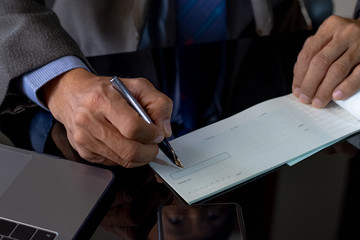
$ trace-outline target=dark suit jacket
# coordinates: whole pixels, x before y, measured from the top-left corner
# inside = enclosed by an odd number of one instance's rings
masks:
[[[77,45],[61,26],[55,14],[50,11],[37,1],[31,0],[0,0],[0,95],[0,104],[2,104],[2,111],[9,110],[12,101],[6,104],[6,110],[3,102],[6,95],[10,95],[12,91],[9,91],[10,81],[29,71],[37,68],[63,56],[74,55],[86,61]],[[28,102],[23,103],[28,105]]]
[[[358,0],[356,5],[355,8],[354,14],[354,18],[359,18],[360,16],[360,0]]]
[[[60,0],[55,2],[53,8],[59,17],[64,27],[77,42],[83,51],[87,56],[94,56],[117,53],[116,50],[125,51],[133,51],[136,49],[146,49],[154,47],[170,47],[175,45],[177,37],[177,0],[148,0],[144,1],[138,0],[109,0],[105,1],[91,0]],[[226,0],[227,12],[227,27],[228,39],[235,39],[241,36],[251,36],[256,35],[255,26],[253,20],[253,12],[251,0]],[[274,33],[298,30],[305,28],[306,24],[299,7],[298,0],[268,0],[273,8],[274,12]],[[135,26],[129,30],[129,26],[124,26],[123,22]],[[139,42],[138,48],[130,43],[133,42]],[[137,30],[139,36],[134,36]],[[143,9],[143,14],[139,14]]]
[[[0,103],[2,107],[0,112],[4,112],[4,107],[13,109],[12,105],[20,105],[16,97],[12,98],[4,104],[5,97],[12,93],[10,81],[29,71],[37,68],[63,56],[75,55],[87,62],[77,44],[61,26],[57,16],[43,5],[39,0],[0,0]],[[117,32],[111,30],[112,26],[116,26],[122,18],[114,13],[110,17],[106,14],[113,9],[107,5],[119,3],[120,0],[103,1],[95,0],[69,0],[55,1],[55,6],[59,3],[68,5],[63,8],[59,15],[63,24],[70,33],[76,34],[101,32],[105,34],[105,45],[118,42]],[[174,0],[157,0],[153,1],[147,0],[149,4],[144,12],[145,23],[150,23],[143,26],[140,43],[142,48],[168,46],[174,44],[176,29]],[[252,21],[252,12],[250,0],[228,0],[228,31],[230,39],[239,37],[242,33],[254,32],[254,27],[248,28]],[[275,32],[282,32],[286,29],[297,28],[298,15],[293,14],[293,6],[297,6],[294,11],[299,13],[297,0],[270,0],[274,6],[275,16]],[[76,12],[72,15],[68,14],[74,9],[83,10],[87,13],[93,13],[93,17]],[[71,29],[79,26],[80,21],[84,21],[80,27],[82,31]],[[88,24],[87,19],[95,20]],[[112,35],[115,41],[109,41]],[[160,32],[159,29],[165,29],[165,32]],[[90,38],[80,36],[79,38],[88,39]],[[95,43],[98,39],[91,38]],[[108,16],[103,18],[101,13]],[[91,10],[85,11],[85,7]],[[78,40],[77,35],[73,37]]]

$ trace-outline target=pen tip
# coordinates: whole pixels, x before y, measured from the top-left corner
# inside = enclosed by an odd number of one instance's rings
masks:
[[[184,168],[180,161],[177,159],[176,158],[175,164],[179,167]]]
[[[183,166],[180,161],[177,155],[176,155],[174,150],[172,150],[173,157],[175,161],[175,164],[179,167],[183,168]]]

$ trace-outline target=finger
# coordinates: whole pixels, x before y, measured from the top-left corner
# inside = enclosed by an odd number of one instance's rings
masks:
[[[67,136],[70,143],[79,154],[83,158],[89,161],[96,163],[100,163],[110,165],[114,165],[115,161],[109,161],[108,159],[116,160],[116,154],[113,153],[111,149],[109,149],[100,141],[98,139],[99,132],[103,133],[108,131],[104,130],[104,128],[107,124],[103,125],[97,120],[95,116],[86,111],[79,111],[75,117],[74,123],[67,127]]]
[[[314,36],[309,37],[305,42],[303,48],[300,52],[296,63],[294,67],[294,74],[292,90],[295,96],[300,98],[301,90],[300,88],[305,85],[304,82],[306,75],[308,79],[313,79],[316,73],[312,73],[313,69],[309,69],[315,56],[326,46],[332,41],[334,33],[334,29],[336,30],[340,28],[342,30],[341,26],[344,22],[343,18],[336,16],[331,16],[323,22]]]
[[[117,163],[115,161],[110,159],[117,159],[115,158],[113,153],[112,155],[111,151],[105,151],[104,148],[103,144],[97,140],[98,139],[93,138],[85,132],[80,137],[79,134],[74,137],[74,135],[70,132],[69,134],[68,132],[68,137],[69,141],[72,146],[78,153],[82,158],[93,163],[103,164],[109,166],[114,165]],[[95,149],[100,152],[102,153],[100,154],[98,153],[93,150]]]
[[[148,114],[155,124],[161,128],[167,137],[171,136],[172,133],[170,123],[171,115],[173,108],[173,104],[171,99],[164,94],[159,91],[147,80],[143,78],[139,78],[137,79],[124,79],[126,85],[127,83],[130,90],[138,100],[139,102],[144,108]]]
[[[307,38],[302,49],[298,55],[297,61],[294,66],[294,73],[293,84],[292,88],[295,96],[299,97],[300,93],[299,89],[302,85],[304,79],[309,69],[310,64],[314,56],[325,46],[331,41],[332,35],[328,33],[328,30],[327,30],[330,20],[328,19],[320,26],[316,34]]]
[[[357,65],[352,71],[348,77],[336,87],[336,88],[333,92],[333,98],[336,100],[345,100],[359,91],[360,91],[360,65]]]
[[[127,102],[116,90],[112,88],[110,92],[109,100],[109,104],[104,108],[104,114],[107,120],[112,124],[120,131],[123,136],[130,140],[138,141],[145,144],[150,143],[158,143],[162,141],[164,137],[162,130],[157,126],[153,124],[148,124]]]
[[[298,55],[296,63],[295,63],[293,72],[294,74],[293,80],[293,84],[292,88],[295,95],[295,96],[299,97],[300,93],[298,90],[302,84],[302,83],[310,64],[310,62],[314,55],[319,51],[320,51],[321,47],[323,44],[323,42],[318,40],[317,36],[310,36],[305,42],[303,47],[299,54]]]
[[[118,140],[112,139],[106,142],[110,148],[114,150],[120,158],[116,161],[121,165],[126,168],[130,168],[139,167],[147,164],[155,159],[158,153],[159,149],[157,144],[144,144],[134,141],[128,140],[124,138]]]
[[[94,146],[91,146],[91,149],[95,149],[98,154],[112,160],[114,162],[126,168],[130,168],[139,167],[145,165],[154,160],[158,153],[158,146],[155,144],[143,144],[136,141],[126,139],[120,134],[116,134],[117,130],[114,128],[109,131],[109,133],[106,138],[98,140]]]
[[[354,63],[359,61],[358,57],[355,50],[348,49],[343,55],[330,66],[323,81],[321,83],[317,90],[312,103],[313,106],[319,108],[325,107],[331,99],[335,88],[348,76]]]
[[[173,104],[170,98],[169,98],[162,94],[162,97],[157,98],[156,101],[151,103],[146,106],[148,106],[147,108],[154,121],[154,123],[162,129],[165,134],[166,137],[170,137],[172,135],[172,131],[170,123],[171,119],[171,115],[173,108]]]
[[[311,103],[321,83],[325,77],[330,66],[333,62],[337,59],[345,52],[347,48],[347,44],[340,42],[336,40],[332,40],[319,52],[314,56],[310,63],[309,68],[302,83],[300,87],[300,91],[301,93],[299,97],[300,101],[307,104]]]
[[[86,144],[81,144],[83,141],[79,141],[77,137],[73,138],[69,137],[70,142],[77,151],[81,157],[91,162],[101,164],[112,166],[113,165],[120,165],[126,168],[133,168],[142,166],[147,164],[154,159],[158,152],[158,149],[156,145],[149,146],[140,144],[140,148],[136,146],[140,143],[126,141],[126,144],[120,142],[121,148],[118,152],[114,151],[109,147],[104,142],[100,141],[89,134],[89,135],[84,141]]]
[[[161,128],[164,133],[166,137],[170,137],[172,134],[172,130],[170,122],[171,122],[171,115],[173,107],[172,101],[167,97],[159,97],[153,102],[147,105],[147,107],[149,114],[152,118],[155,124]]]
[[[131,140],[126,139],[114,126],[104,119],[101,121],[94,116],[89,114],[84,114],[81,121],[79,116],[76,126],[69,135],[69,139],[73,146],[78,152],[80,156],[87,160],[94,162],[111,164],[106,160],[112,160],[112,165],[115,163],[127,168],[138,167],[146,164],[155,159],[158,152],[158,148],[156,144],[144,144]]]
[[[86,114],[88,113],[103,122],[104,115],[106,120],[110,122],[120,131],[120,133],[128,139],[145,143],[159,143],[163,138],[163,132],[157,127],[153,125],[149,125],[146,121],[142,119],[139,115],[127,102],[112,86],[110,82],[107,78],[102,78],[102,82],[91,89],[91,92],[86,94],[86,100],[82,100]],[[80,121],[82,121],[80,113],[75,113],[79,115]],[[86,122],[80,122],[80,124],[86,124]]]

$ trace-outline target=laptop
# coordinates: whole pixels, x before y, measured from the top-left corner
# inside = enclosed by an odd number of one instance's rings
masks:
[[[60,240],[65,239],[88,239],[94,231],[109,207],[113,198],[111,188],[114,176],[111,171],[104,169],[63,159],[50,155],[42,154],[0,144],[0,239],[29,239],[33,240],[52,239]]]

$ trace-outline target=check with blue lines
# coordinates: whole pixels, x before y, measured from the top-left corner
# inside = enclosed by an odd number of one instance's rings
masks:
[[[290,94],[263,102],[225,119],[175,139],[170,142],[183,165],[183,169],[174,166],[160,150],[156,160],[149,164],[163,180],[188,204],[193,204],[220,193],[286,164],[296,163],[321,150],[359,131],[360,127],[360,121],[333,101],[325,109],[317,109],[299,102],[293,95]]]

